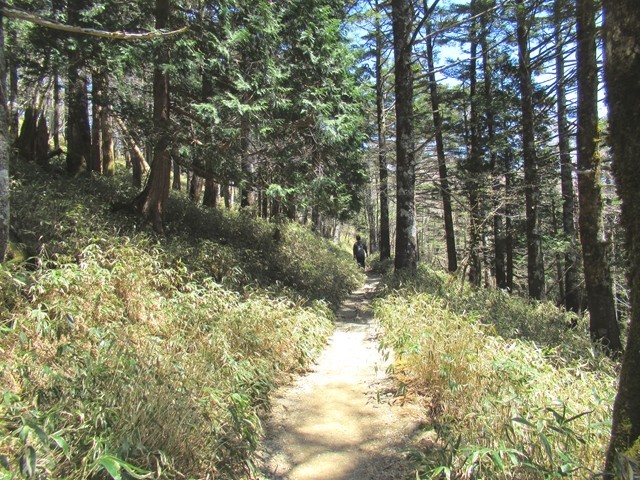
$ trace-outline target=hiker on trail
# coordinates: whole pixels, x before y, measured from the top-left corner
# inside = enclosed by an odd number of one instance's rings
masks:
[[[353,253],[354,257],[357,261],[360,267],[364,269],[365,267],[365,258],[368,253],[366,245],[361,239],[360,235],[356,235],[356,241],[353,247]]]

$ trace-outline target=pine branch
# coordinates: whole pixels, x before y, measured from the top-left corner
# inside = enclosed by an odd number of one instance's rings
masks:
[[[72,33],[110,39],[137,40],[146,40],[175,35],[182,33],[187,30],[187,26],[177,30],[169,31],[161,31],[157,30],[143,33],[133,33],[121,31],[107,31],[84,27],[69,25],[56,21],[31,13],[25,11],[4,6],[0,9],[0,13],[7,17],[28,22],[51,29]]]

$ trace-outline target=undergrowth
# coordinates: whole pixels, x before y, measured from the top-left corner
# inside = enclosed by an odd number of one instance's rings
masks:
[[[26,253],[27,261],[10,261],[0,267],[0,477],[67,479],[106,478],[232,478],[252,469],[251,460],[261,431],[260,414],[269,408],[269,393],[283,373],[304,370],[332,330],[333,307],[362,280],[348,254],[322,240],[303,227],[287,223],[275,225],[238,213],[199,209],[179,197],[173,200],[167,220],[168,236],[158,238],[136,216],[110,212],[110,203],[124,190],[118,180],[81,178],[73,179],[18,168],[12,180],[12,225],[19,248]]]
[[[394,371],[403,391],[414,394],[423,402],[432,422],[427,438],[413,454],[417,464],[419,478],[502,478],[509,479],[592,478],[602,466],[610,431],[611,408],[615,392],[616,377],[613,364],[592,347],[583,320],[576,329],[567,328],[576,318],[548,304],[539,304],[497,291],[468,289],[455,279],[421,268],[414,279],[396,277],[387,283],[387,295],[375,302],[375,311],[385,330],[383,347],[395,351]]]

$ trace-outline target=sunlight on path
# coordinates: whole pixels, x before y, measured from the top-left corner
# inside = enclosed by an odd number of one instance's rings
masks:
[[[388,392],[392,383],[385,376],[386,363],[379,353],[375,327],[369,307],[369,294],[375,290],[378,279],[370,274],[364,287],[353,293],[340,310],[340,319],[327,347],[318,360],[312,371],[287,387],[276,392],[272,414],[266,425],[266,437],[263,450],[263,478],[296,480],[311,479],[353,480],[402,478],[404,466],[400,452],[419,422],[415,411],[394,404],[396,399]]]

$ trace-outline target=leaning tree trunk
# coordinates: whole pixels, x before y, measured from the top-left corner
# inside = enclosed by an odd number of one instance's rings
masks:
[[[169,112],[169,80],[164,67],[169,61],[168,47],[166,43],[160,43],[157,48],[153,82],[154,100],[154,106],[153,117],[155,134],[153,156],[149,178],[144,189],[134,202],[136,206],[144,217],[151,222],[155,231],[159,233],[163,233],[163,224],[164,208],[169,195],[171,172],[171,160],[169,148],[170,129]],[[170,0],[156,0],[156,28],[161,29],[167,27],[170,7]]]
[[[7,100],[5,95],[6,89],[6,69],[4,47],[4,41],[3,18],[0,13],[0,263],[4,261],[9,241],[10,213],[10,194],[9,171],[9,147],[10,149],[9,133],[7,121]]]
[[[565,74],[563,26],[562,20],[563,16],[562,7],[568,0],[555,0],[554,7],[554,28],[556,47],[556,82],[558,138],[558,146],[560,159],[562,203],[562,224],[564,235],[569,243],[569,247],[564,256],[564,273],[565,295],[563,302],[566,309],[575,312],[579,312],[581,308],[581,294],[578,271],[577,237],[574,217],[575,203],[575,198],[573,182],[573,167],[569,142],[570,134],[567,119],[567,113],[565,79]]]
[[[397,184],[396,244],[395,271],[407,270],[412,272],[417,266],[417,253],[415,207],[415,194],[416,168],[413,126],[413,92],[412,47],[410,39],[412,35],[413,7],[410,0],[391,0],[395,63],[396,125],[396,156],[397,168],[396,172]]]
[[[631,295],[631,316],[626,349],[623,357],[618,392],[613,409],[612,435],[607,455],[606,470],[609,478],[613,478],[613,468],[616,463],[624,465],[628,457],[632,456],[637,466],[640,461],[640,377],[640,286],[640,177],[638,173],[638,159],[640,155],[640,88],[638,81],[640,77],[640,14],[637,0],[604,0],[605,16],[604,27],[606,48],[605,69],[610,134],[613,156],[613,165],[620,197],[622,201],[622,223],[625,228],[628,257],[628,277]]]
[[[598,87],[596,49],[596,7],[595,0],[578,0],[577,5],[578,119],[577,141],[578,149],[577,159],[578,167],[579,215],[579,224],[587,298],[590,318],[590,331],[593,342],[601,343],[609,352],[619,352],[622,348],[616,314],[614,297],[606,242],[603,237],[602,212],[603,207],[600,182],[601,174],[598,146],[599,138],[597,108],[597,91]]]
[[[130,157],[132,169],[132,181],[134,186],[139,188],[142,184],[142,178],[143,174],[149,171],[149,166],[145,159],[141,148],[137,144],[130,134],[125,124],[120,117],[115,117],[116,123],[119,125],[121,133],[128,150]]]
[[[428,37],[426,42],[427,50],[428,74],[430,95],[435,134],[436,146],[436,151],[438,162],[438,168],[443,209],[443,215],[446,245],[447,249],[448,271],[453,273],[458,269],[456,245],[452,211],[451,194],[449,183],[444,146],[442,120],[442,116],[440,110],[440,100],[436,81],[433,46],[434,39],[431,33],[431,24],[428,20],[426,23]]]
[[[389,259],[391,255],[390,236],[389,210],[388,187],[387,152],[385,112],[384,102],[385,96],[383,69],[383,35],[380,18],[382,11],[378,1],[376,4],[376,63],[375,67],[376,75],[376,98],[377,120],[378,146],[379,186],[380,217],[379,234],[380,243],[379,246],[381,260]]]
[[[526,225],[527,255],[528,263],[527,270],[529,297],[536,299],[544,299],[545,293],[545,285],[544,266],[542,250],[542,239],[539,210],[541,197],[540,192],[540,182],[538,170],[538,161],[535,146],[535,137],[532,80],[531,76],[532,68],[530,60],[529,41],[529,24],[524,0],[516,0],[517,35],[519,58],[519,72],[522,118],[522,132],[525,190]]]

